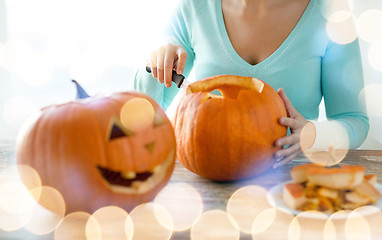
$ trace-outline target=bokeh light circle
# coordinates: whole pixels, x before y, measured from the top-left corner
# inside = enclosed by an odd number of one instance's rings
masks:
[[[369,117],[377,117],[382,116],[382,109],[381,105],[382,101],[382,84],[368,84],[360,93],[359,99],[365,99],[366,101],[367,112]]]
[[[33,209],[37,203],[22,182],[18,173],[19,166],[13,165],[5,169],[0,172],[0,229],[4,231],[14,231],[19,229],[25,226],[30,219],[32,214]],[[23,171],[27,172],[27,169],[32,171],[32,169],[25,166]],[[39,184],[38,180],[32,184]],[[37,193],[35,197],[40,197]],[[33,181],[33,177],[29,179]]]
[[[329,18],[326,24],[326,30],[329,37],[332,41],[337,43],[340,44],[347,44],[353,42],[357,37],[357,31],[355,23],[355,20],[351,12],[345,11],[339,11],[334,13],[333,13]]]
[[[264,231],[270,227],[272,225],[276,218],[277,212],[278,211],[277,208],[270,208],[264,210],[258,214],[253,222],[252,227],[252,234],[255,234],[260,233]]]
[[[18,164],[17,167],[18,173],[21,180],[27,189],[33,189],[38,188],[42,186],[41,179],[37,171],[33,168],[27,165],[22,164]],[[35,199],[38,199],[39,198],[39,194],[37,198],[35,197]],[[34,196],[36,196],[37,195],[32,195]]]
[[[369,132],[370,136],[371,136],[377,141],[382,144],[382,116],[377,116],[379,117],[371,117],[369,118],[371,129]]]
[[[347,218],[348,218],[352,211],[348,210],[341,210],[331,214],[327,220],[326,225],[325,223],[324,231],[323,236],[324,234],[324,240],[346,239],[345,234],[345,223]]]
[[[101,240],[100,236],[101,232],[100,228],[92,227],[93,230],[90,235],[86,230],[88,222],[93,217],[89,213],[83,212],[74,212],[65,216],[58,226],[54,233],[54,240],[65,240],[72,239],[85,240],[89,239],[96,240]]]
[[[169,226],[173,226],[173,220],[169,212],[162,206],[158,204],[154,203],[147,203],[139,205],[130,212],[130,214],[133,224],[134,228],[133,240],[137,240],[143,239],[148,240],[167,240],[171,238],[172,234],[172,229],[169,229]]]
[[[34,207],[31,218],[25,226],[25,229],[32,233],[36,235],[45,235],[53,232],[65,216],[66,208],[65,202],[60,192],[54,188],[47,186],[43,186],[29,190],[33,196],[39,195],[39,198],[35,200],[39,203]]]
[[[369,135],[379,142],[382,143],[382,107],[381,109],[380,104],[382,101],[382,84],[369,84],[361,91],[359,97],[360,101],[366,101],[366,106],[370,123],[370,126]]]
[[[349,142],[347,132],[342,124],[333,120],[329,122],[317,122],[314,124],[310,122],[304,126],[302,130],[300,135],[301,149],[304,154],[304,156],[314,163],[324,166],[332,166],[337,164],[341,162],[346,156],[349,150]]]
[[[190,185],[185,183],[178,183],[174,184],[169,184],[163,189],[159,192],[154,200],[154,202],[166,208],[172,217],[174,223],[173,230],[176,231],[183,231],[190,228],[198,219],[202,213],[203,207],[202,199],[198,191]]]
[[[203,213],[197,222],[192,226],[191,231],[191,240],[239,240],[240,236],[240,232],[236,222],[228,213],[222,210],[214,209],[215,210],[210,210]]]
[[[325,228],[328,217],[327,215],[321,212],[315,211],[305,211],[307,212],[302,212],[295,217],[289,226],[288,239],[292,240],[297,239],[315,239],[320,240],[324,239]]]
[[[258,215],[263,211],[271,207],[267,200],[267,190],[259,186],[252,185],[239,188],[233,193],[229,199],[227,205],[227,211],[236,221],[239,227],[240,231],[250,234],[252,232],[253,222]]]
[[[349,215],[350,216],[346,219],[345,228],[345,233],[346,239],[351,240],[360,240],[358,239],[366,240],[370,240],[372,239],[370,226],[366,219],[363,216],[363,215],[356,211],[352,211]]]
[[[5,46],[0,42],[0,67],[4,65],[6,61],[6,57],[7,58]]]
[[[382,72],[382,42],[377,42],[379,43],[374,43],[370,45],[367,56],[368,58],[369,63],[372,68],[379,72]]]
[[[20,8],[26,5],[23,4],[26,4],[30,1],[26,0],[5,0],[5,4],[9,7],[20,7]]]
[[[304,152],[308,150],[313,146],[316,136],[316,129],[313,123],[312,122],[308,122],[303,128],[301,131],[300,136],[300,143],[302,152]]]
[[[4,105],[3,114],[4,119],[7,124],[17,129],[21,127],[21,126],[28,117],[34,114],[39,111],[39,110],[36,104],[30,99],[26,97],[22,96],[16,96],[7,100]]]
[[[44,56],[51,64],[57,68],[67,68],[72,65],[79,54],[79,49],[78,44],[75,40],[66,35],[61,34],[57,34],[48,39],[45,46],[44,52]]]
[[[1,208],[5,211],[13,214],[20,215],[31,210],[34,206],[35,202],[29,193],[29,192],[25,187],[21,182],[11,182],[5,183],[0,186],[0,194],[1,198],[0,203]]]
[[[22,214],[14,214],[6,211],[2,208],[0,208],[0,230],[10,232],[18,230],[25,226],[30,219],[31,217],[32,211],[26,212]]]
[[[322,15],[327,19],[329,19],[331,15],[337,12],[341,11],[352,12],[354,8],[354,1],[352,0],[320,0],[319,2]]]
[[[105,70],[105,66],[102,59],[96,52],[88,51],[80,51],[77,58],[73,59],[69,68],[72,79],[80,79],[83,85],[87,85],[94,84],[100,81]]]
[[[13,40],[9,40],[3,45],[4,57],[6,61],[3,63],[3,67],[7,70],[13,73],[17,72],[17,70],[21,68],[19,68],[20,62],[26,56],[32,55],[36,53],[28,43],[24,40],[16,39],[11,39]]]
[[[133,223],[131,218],[128,213],[124,210],[118,207],[114,206],[108,206],[99,209],[92,214],[92,218],[90,218],[86,226],[87,237],[93,234],[99,232],[100,234],[100,238],[104,240],[112,240],[116,239],[123,240],[131,240],[133,236]]]
[[[380,208],[376,206],[369,205],[358,208],[353,211],[357,213],[358,213],[358,217],[360,215],[367,221],[370,231],[370,235],[373,237],[378,236],[382,237],[382,230],[381,226],[382,220],[382,212]]]
[[[115,52],[115,49],[122,49],[123,45],[117,46],[122,43],[119,41],[114,37],[110,35],[107,35],[103,34],[101,35],[95,35],[90,39],[89,44],[90,48],[97,52],[101,58],[103,62],[103,65],[105,69],[111,68],[117,64],[117,60]],[[118,22],[119,23],[123,22],[124,15],[120,15],[121,19],[116,18],[116,23]]]
[[[331,219],[330,220],[330,216],[329,218],[326,222],[324,227],[323,238],[325,240],[336,240],[337,238],[337,232],[338,232],[335,225]]]
[[[135,131],[139,131],[154,125],[155,111],[151,103],[147,99],[141,98],[134,98],[127,101],[122,107],[120,114],[120,118],[122,123],[127,129]]]
[[[357,24],[358,28],[359,37],[364,40],[370,43],[374,43],[382,41],[382,10],[373,9],[362,12],[361,14],[358,18]]]
[[[31,86],[38,87],[44,86],[52,79],[53,73],[53,65],[47,60],[43,54],[36,52],[31,53],[27,54],[17,61],[17,67],[14,68],[19,77],[27,84]]]
[[[36,172],[31,168],[25,165],[14,165],[2,171],[0,181],[0,207],[6,212],[17,215],[29,214],[32,210],[36,203],[35,198],[40,198],[40,192],[34,192],[33,197],[24,184],[22,180],[19,175],[19,171],[23,172],[26,176],[30,176],[26,179],[30,180],[29,186],[34,186],[39,187],[41,183],[40,179]]]
[[[265,210],[258,215],[258,219],[255,219],[253,226],[252,239],[256,240],[257,239],[285,240],[288,237],[289,227],[295,216],[290,212],[280,208],[274,208]],[[259,223],[261,219],[266,219],[267,222],[263,223]],[[272,216],[265,216],[268,212]]]

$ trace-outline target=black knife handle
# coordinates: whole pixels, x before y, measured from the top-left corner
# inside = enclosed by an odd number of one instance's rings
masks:
[[[172,70],[172,82],[174,82],[177,86],[179,88],[181,87],[185,79],[185,77],[183,75],[179,74],[177,74],[175,70]],[[151,73],[151,67],[147,66],[146,67],[146,71],[149,73]]]

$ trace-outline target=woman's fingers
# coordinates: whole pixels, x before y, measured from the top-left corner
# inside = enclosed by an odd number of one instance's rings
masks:
[[[184,70],[187,58],[187,54],[185,50],[179,45],[168,44],[161,47],[151,53],[150,58],[150,64],[152,71],[153,78],[157,78],[160,83],[165,83],[166,87],[170,87],[172,84],[172,78],[173,70],[176,70],[177,74],[182,74]]]
[[[286,164],[291,161],[295,158],[301,153],[299,144],[293,144],[287,148],[280,150],[275,153],[275,157],[280,160],[276,162],[273,166],[273,168],[276,168]]]
[[[153,76],[153,77],[157,79],[158,78],[157,73],[157,51],[153,51],[150,56],[150,62],[151,72]]]
[[[279,119],[279,123],[283,126],[290,127],[291,129],[295,129],[299,128],[299,126],[301,123],[297,120],[292,118],[282,117],[280,118]]]
[[[157,78],[161,84],[162,83],[164,82],[164,63],[165,51],[166,51],[165,47],[161,46],[157,51],[157,64],[156,62],[157,70]]]
[[[277,151],[274,155],[277,158],[283,158],[288,156],[294,153],[298,153],[298,155],[301,151],[299,143],[295,143],[297,144],[293,144],[288,147]]]
[[[181,47],[179,47],[177,51],[177,58],[178,58],[176,66],[177,66],[176,70],[177,74],[183,74],[183,73],[185,66],[187,58],[187,54],[185,50]]]
[[[292,103],[286,95],[283,89],[281,87],[277,92],[283,101],[285,106],[288,113],[288,117],[283,117],[279,118],[280,125],[285,126],[290,128],[291,134],[287,136],[277,139],[275,143],[276,146],[281,147],[288,145],[288,147],[277,151],[274,156],[281,160],[277,162],[274,166],[275,167],[283,165],[290,161],[296,157],[301,153],[300,140],[300,132],[307,122],[305,118],[295,109]]]
[[[169,47],[167,47],[165,52],[164,61],[164,79],[166,87],[170,87],[172,83],[172,72],[174,65],[175,56],[176,52],[176,49]]]
[[[291,145],[299,142],[299,135],[297,134],[293,134],[277,139],[275,143],[275,144],[277,147],[281,147],[287,145]]]
[[[288,156],[281,159],[281,160],[276,162],[273,166],[273,168],[277,168],[286,164],[291,161],[295,158],[300,154],[300,152],[296,152]]]
[[[299,114],[289,99],[286,95],[283,89],[281,87],[277,92],[283,101],[289,116],[293,118],[295,118],[297,114]]]

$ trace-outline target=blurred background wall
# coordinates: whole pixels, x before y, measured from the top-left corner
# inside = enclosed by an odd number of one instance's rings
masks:
[[[50,0],[0,0],[0,139],[15,139],[20,127],[28,116],[44,106],[69,101],[75,98],[75,91],[70,79],[77,79],[90,94],[103,93],[126,90],[136,68],[143,66],[146,57],[158,42],[159,37],[168,20],[169,15],[177,4],[178,0]],[[365,94],[371,125],[369,136],[361,148],[382,150],[382,0],[333,0],[335,8],[331,13],[334,17],[332,23],[345,29],[349,19],[356,23],[356,33],[360,40],[364,69],[366,87],[361,94]],[[338,41],[351,41],[354,35],[339,36]],[[320,118],[324,118],[323,108]]]

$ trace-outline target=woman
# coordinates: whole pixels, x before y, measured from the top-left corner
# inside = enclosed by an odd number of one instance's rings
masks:
[[[358,96],[363,86],[363,76],[359,45],[357,40],[345,45],[338,44],[330,40],[326,33],[326,20],[323,13],[325,9],[321,0],[182,0],[175,12],[166,31],[168,43],[151,54],[150,64],[153,69],[151,76],[142,69],[138,71],[133,82],[133,89],[149,94],[165,108],[169,106],[178,90],[175,84],[171,84],[172,69],[187,77],[193,67],[197,80],[216,75],[227,74],[256,77],[266,82],[278,91],[286,106],[288,117],[279,119],[279,123],[290,128],[290,135],[276,140],[275,145],[285,147],[274,154],[280,161],[277,165],[283,164],[291,160],[301,153],[300,134],[303,127],[308,123],[307,119],[314,124],[316,134],[314,146],[327,149],[334,142],[329,142],[327,133],[333,136],[341,136],[346,134],[349,148],[356,148],[361,145],[368,133],[369,125],[364,104],[360,103]],[[323,97],[325,101],[326,113],[328,121],[318,122],[319,105]]]

